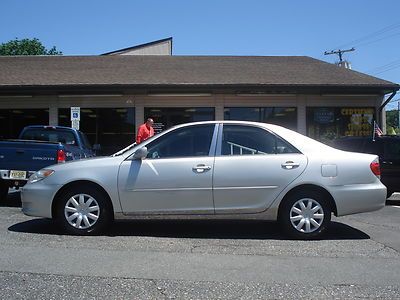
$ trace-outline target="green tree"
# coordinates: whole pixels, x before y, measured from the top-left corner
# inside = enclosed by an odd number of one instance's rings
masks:
[[[386,111],[386,123],[387,127],[391,127],[395,128],[395,129],[399,127],[398,118],[398,110],[389,110],[391,111]]]
[[[62,55],[62,52],[57,50],[55,46],[50,49],[46,49],[45,47],[37,38],[29,39],[28,38],[19,40],[18,38],[7,42],[0,45],[0,56],[25,55]]]

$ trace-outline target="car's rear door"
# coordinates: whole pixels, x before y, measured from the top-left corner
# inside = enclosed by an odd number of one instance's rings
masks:
[[[260,212],[268,208],[285,187],[303,172],[307,164],[307,158],[291,145],[263,128],[255,126],[234,124],[225,124],[220,126],[217,151],[214,167],[214,177],[213,184],[215,209],[216,213],[239,213]]]
[[[118,179],[118,188],[123,212],[127,214],[136,213],[214,213],[214,207],[212,193],[212,179],[216,138],[216,124],[204,124],[179,128],[165,134],[145,145],[148,149],[148,155],[146,159],[140,160],[126,160],[121,164]]]

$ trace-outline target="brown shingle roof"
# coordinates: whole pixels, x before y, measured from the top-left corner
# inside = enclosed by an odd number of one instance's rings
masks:
[[[343,87],[372,87],[380,89],[399,89],[396,84],[358,72],[342,68],[313,58],[302,56],[265,56],[261,57],[231,56],[2,56],[0,60],[0,89],[5,88],[33,86],[59,87],[76,86],[128,86],[133,88],[137,86],[244,86],[320,86]]]

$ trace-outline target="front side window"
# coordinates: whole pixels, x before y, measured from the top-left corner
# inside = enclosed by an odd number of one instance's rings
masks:
[[[221,155],[245,155],[268,154],[293,153],[298,153],[298,150],[283,140],[269,132],[261,128],[249,126],[231,125],[224,125],[221,149]]]
[[[208,156],[215,126],[213,123],[208,125],[192,126],[177,129],[160,137],[146,145],[148,152],[147,158],[153,159],[187,157],[204,156]]]

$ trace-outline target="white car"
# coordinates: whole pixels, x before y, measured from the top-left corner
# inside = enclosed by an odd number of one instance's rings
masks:
[[[133,145],[109,157],[97,158],[50,166],[34,174],[22,190],[22,211],[28,215],[55,219],[67,232],[75,234],[92,234],[101,232],[111,220],[118,219],[152,217],[178,218],[183,215],[195,218],[240,218],[278,220],[290,237],[307,239],[320,237],[330,222],[332,213],[338,216],[377,210],[385,205],[386,189],[380,180],[380,171],[378,157],[374,155],[346,152],[335,149],[292,131],[279,126],[261,123],[234,121],[213,121],[184,124],[174,127],[137,145]]]

